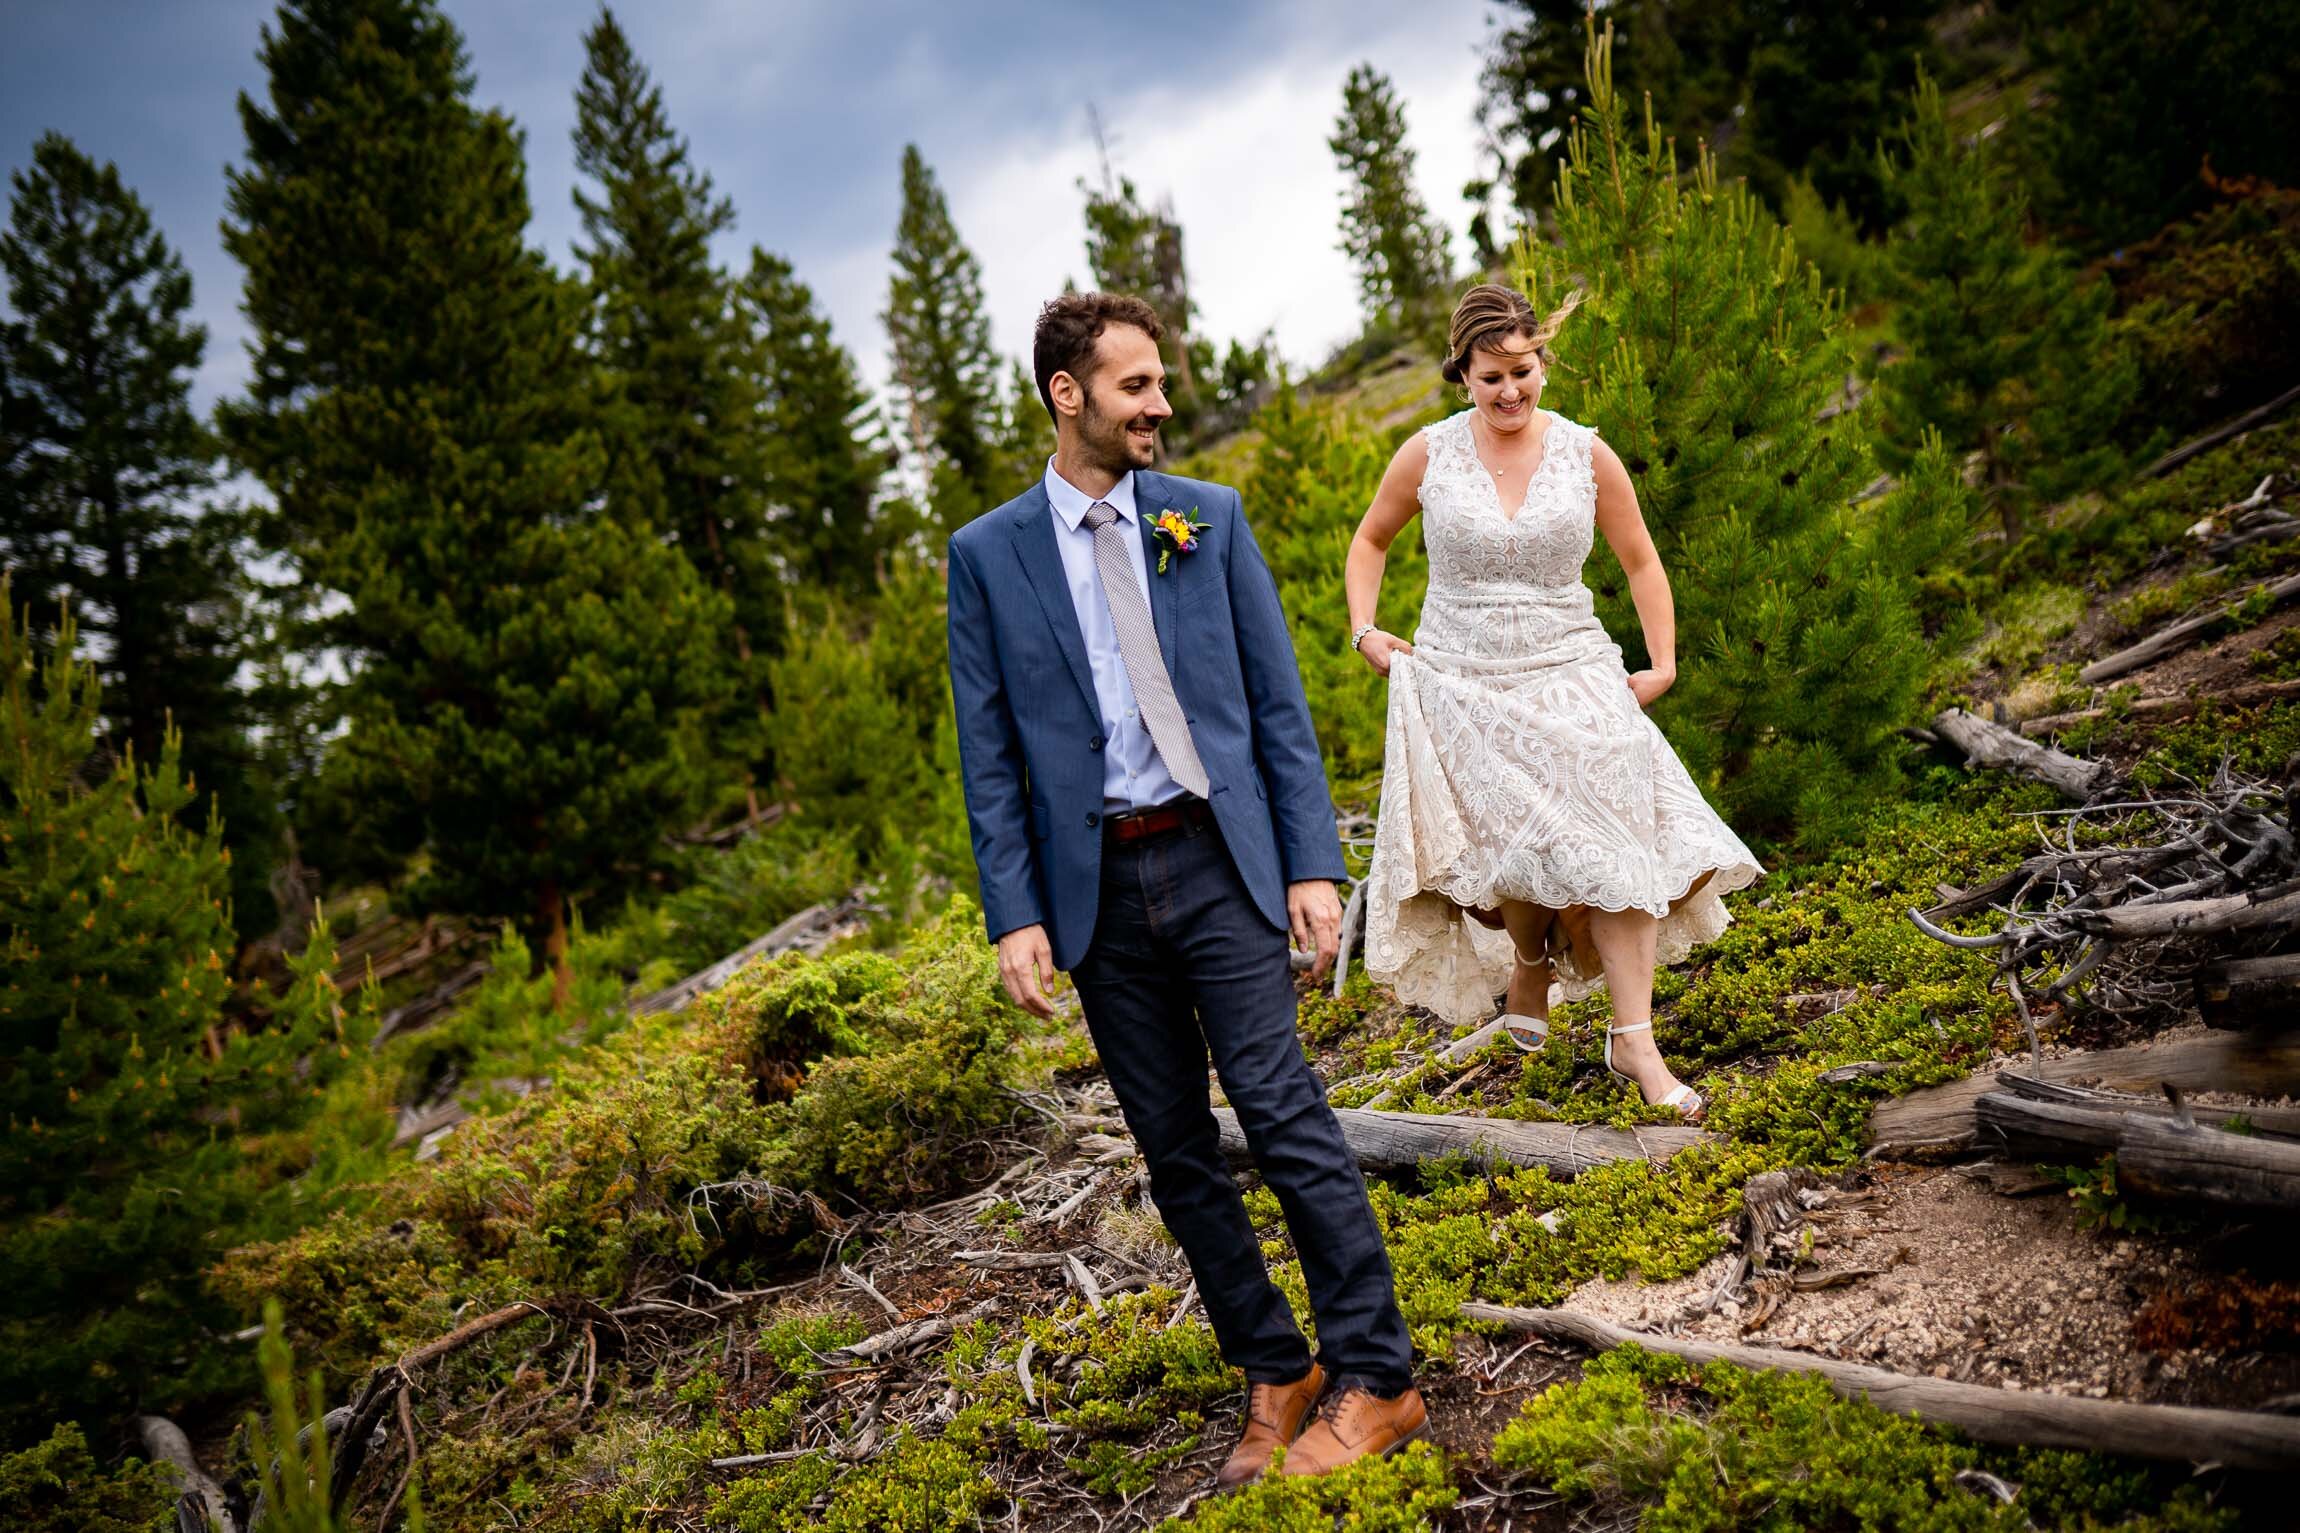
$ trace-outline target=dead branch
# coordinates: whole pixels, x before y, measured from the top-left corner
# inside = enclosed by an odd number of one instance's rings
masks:
[[[2140,1404],[2023,1392],[1902,1374],[1778,1348],[1704,1342],[1630,1331],[1573,1311],[1465,1303],[1461,1315],[1603,1351],[1629,1343],[1699,1363],[1724,1362],[1744,1368],[1816,1373],[1840,1395],[1889,1411],[1951,1426],[1982,1442],[2102,1451],[2165,1461],[2218,1464],[2261,1471],[2300,1471],[2300,1420],[2265,1413]]]
[[[2197,696],[2183,695],[2138,698],[2116,709],[2096,707],[2027,719],[2018,726],[2023,734],[2033,737],[2047,736],[2075,725],[2119,713],[2130,716],[2163,718],[2187,716],[2209,702],[2236,707],[2250,707],[2300,694],[2300,681],[2273,681],[2240,686],[2212,695]]]
[[[1542,1167],[1565,1179],[1596,1166],[1627,1159],[1645,1159],[1659,1164],[1689,1146],[1709,1142],[1712,1136],[1697,1128],[1666,1126],[1619,1130],[1587,1125],[1548,1123],[1458,1115],[1381,1112],[1359,1109],[1335,1109],[1345,1142],[1359,1166],[1373,1170],[1409,1170],[1424,1161],[1458,1153],[1486,1163]],[[1215,1110],[1222,1150],[1231,1160],[1251,1163],[1251,1152],[1233,1109]]]
[[[2193,1033],[2144,1045],[2069,1054],[2044,1060],[2032,1072],[2051,1082],[2088,1082],[2125,1091],[2155,1092],[2166,1082],[2187,1090],[2221,1091],[2273,1099],[2300,1091],[2300,1044],[2245,1035]],[[1999,1086],[1999,1077],[1993,1071],[1882,1102],[1871,1111],[1868,1129],[1872,1156],[1929,1157],[1963,1154],[1977,1148],[1976,1102]]]
[[[2009,770],[2048,784],[2073,801],[2085,802],[2114,778],[2114,769],[2108,763],[2082,760],[2028,739],[2014,730],[1956,708],[1945,709],[1933,722],[1934,731],[1965,752],[1968,764]]]
[[[751,964],[795,951],[819,952],[850,929],[869,908],[860,890],[839,901],[812,906],[795,914],[753,942],[689,977],[631,1003],[631,1015],[640,1016],[677,1010],[703,994],[721,987]]]
[[[2273,418],[2300,399],[2299,385],[2238,417],[2171,450],[2141,471],[2139,478],[2157,477],[2201,454]]]
[[[229,1530],[236,1526],[227,1500],[220,1486],[201,1468],[186,1435],[169,1418],[145,1414],[134,1419],[138,1434],[151,1461],[172,1467],[181,1493],[175,1513],[180,1533],[207,1533],[210,1528]]]
[[[2095,661],[2083,668],[2078,675],[2079,683],[2094,685],[2142,668],[2218,630],[2246,603],[2263,594],[2271,605],[2280,604],[2300,594],[2300,574],[2253,586],[2216,611],[2174,623],[2136,644]]]

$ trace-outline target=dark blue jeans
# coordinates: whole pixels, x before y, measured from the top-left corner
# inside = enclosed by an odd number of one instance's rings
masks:
[[[1208,823],[1126,846],[1105,842],[1096,935],[1073,975],[1101,1062],[1149,1171],[1153,1201],[1186,1255],[1224,1358],[1256,1382],[1289,1382],[1308,1371],[1310,1348],[1269,1271],[1220,1148],[1205,1077],[1209,1055],[1260,1172],[1277,1197],[1303,1267],[1319,1339],[1318,1360],[1331,1375],[1387,1396],[1411,1383],[1411,1348],[1380,1229],[1325,1092],[1297,1042],[1295,994],[1285,939],[1256,909],[1215,825]]]

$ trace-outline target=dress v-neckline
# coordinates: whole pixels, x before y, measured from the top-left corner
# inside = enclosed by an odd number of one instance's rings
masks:
[[[1518,505],[1514,511],[1503,511],[1493,471],[1485,463],[1479,451],[1474,432],[1475,409],[1464,419],[1465,431],[1472,458],[1478,467],[1494,508],[1506,525],[1514,526],[1529,501],[1533,482],[1550,460],[1548,437],[1556,425],[1556,416],[1535,406],[1535,413],[1544,417],[1541,456],[1527,473]]]

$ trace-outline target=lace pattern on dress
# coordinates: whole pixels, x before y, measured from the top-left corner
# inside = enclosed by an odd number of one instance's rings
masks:
[[[1513,898],[1568,913],[1564,926],[1586,937],[1586,910],[1643,909],[1658,917],[1658,961],[1674,964],[1730,922],[1720,897],[1760,877],[1757,861],[1711,808],[1628,688],[1621,653],[1596,618],[1580,571],[1593,546],[1595,499],[1592,430],[1550,413],[1543,451],[1515,516],[1505,513],[1462,413],[1427,428],[1428,464],[1419,491],[1431,577],[1413,653],[1392,659],[1383,782],[1367,905],[1366,965],[1404,1000],[1458,1024],[1485,1020],[1509,976],[1510,937],[1461,915]],[[1584,995],[1602,981],[1585,941],[1558,954],[1559,997]]]

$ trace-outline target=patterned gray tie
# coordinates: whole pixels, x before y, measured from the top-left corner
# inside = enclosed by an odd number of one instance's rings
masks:
[[[1135,576],[1127,546],[1127,535],[1111,505],[1097,500],[1085,513],[1084,522],[1092,531],[1096,567],[1118,639],[1121,658],[1141,716],[1158,755],[1177,784],[1204,799],[1211,784],[1196,749],[1163,660],[1153,620]]]

